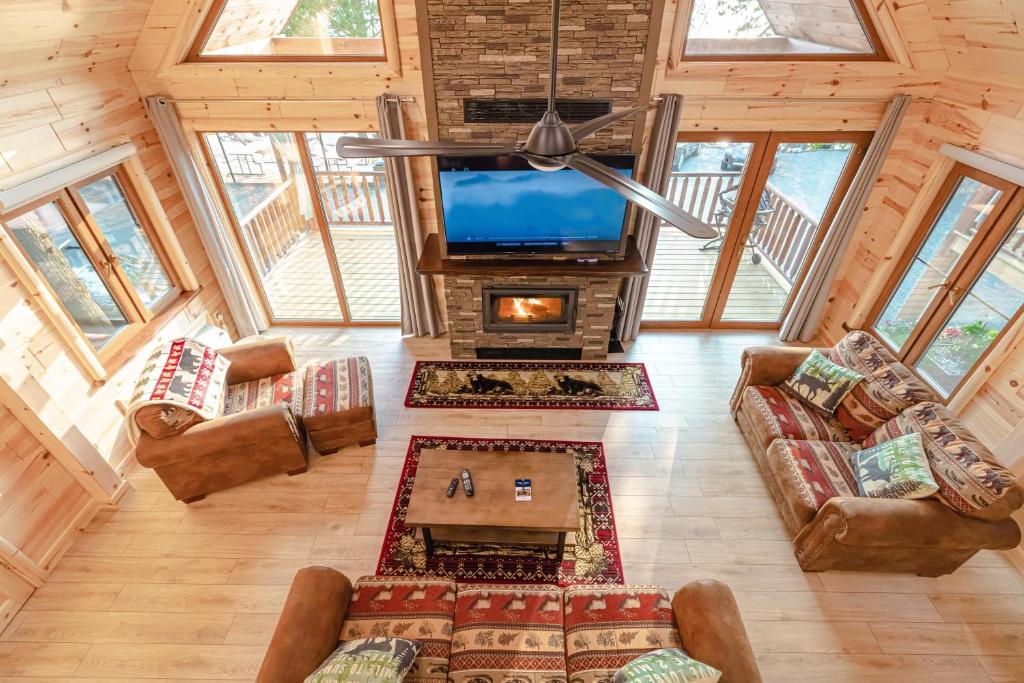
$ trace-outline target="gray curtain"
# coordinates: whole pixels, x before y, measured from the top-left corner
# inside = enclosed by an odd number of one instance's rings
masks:
[[[643,178],[644,182],[649,188],[662,195],[667,191],[676,145],[680,114],[683,99],[681,95],[663,95],[657,109],[654,123],[649,140]],[[633,341],[638,334],[650,276],[626,279],[622,292],[624,312],[617,331],[620,341]],[[633,233],[639,250],[650,269],[653,264],[661,220],[649,212],[634,209],[636,216]]]
[[[173,104],[160,96],[148,96],[146,105],[196,227],[241,338],[253,335],[267,329],[269,325],[257,296],[252,290],[242,262],[230,239],[227,226],[223,225],[210,190],[203,181],[197,161],[192,154]]]
[[[398,265],[401,300],[401,333],[419,336],[429,335],[435,337],[442,333],[442,329],[431,279],[416,272],[416,266],[422,247],[424,238],[418,215],[414,184],[410,162],[407,158],[385,158],[386,180],[390,206],[398,250]],[[398,95],[387,94],[376,97],[381,136],[386,139],[406,139],[401,101]]]
[[[896,95],[890,102],[879,126],[867,150],[863,161],[829,229],[787,316],[783,322],[779,335],[781,341],[811,341],[818,331],[831,288],[872,189],[877,181],[883,165],[899,129],[904,114],[911,101],[909,95]]]

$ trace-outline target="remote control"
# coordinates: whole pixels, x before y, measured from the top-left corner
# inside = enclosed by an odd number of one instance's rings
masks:
[[[458,487],[459,479],[456,477],[451,479],[451,481],[447,489],[446,494],[447,497],[452,497]]]
[[[468,497],[472,497],[474,492],[473,485],[471,477],[469,470],[465,468],[461,470],[461,476],[463,485],[465,492]]]

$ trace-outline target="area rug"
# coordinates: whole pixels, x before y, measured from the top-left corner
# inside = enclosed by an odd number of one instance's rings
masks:
[[[644,363],[570,362],[417,361],[405,402],[405,407],[440,408],[504,408],[592,409],[609,410],[659,410]]]
[[[438,576],[466,582],[555,584],[562,586],[580,584],[624,584],[623,574],[604,453],[600,442],[553,441],[506,439],[475,439],[427,436],[412,436],[376,570],[378,576]],[[404,524],[420,454],[422,449],[449,449],[485,451],[571,453],[575,456],[579,485],[581,529],[575,536],[575,544],[567,545],[560,567],[550,550],[537,547],[474,543],[435,543],[434,554],[428,561],[422,540]]]

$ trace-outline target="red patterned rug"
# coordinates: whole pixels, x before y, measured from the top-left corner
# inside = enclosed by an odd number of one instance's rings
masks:
[[[406,407],[429,408],[526,408],[624,410],[659,410],[644,363],[580,362],[425,361],[417,361],[405,402]]]
[[[378,576],[437,576],[468,582],[511,583],[541,583],[561,585],[590,584],[623,584],[624,580],[603,447],[600,442],[552,441],[502,439],[477,439],[425,436],[412,436],[376,571]],[[420,454],[422,449],[444,449],[527,452],[574,453],[578,472],[580,503],[581,529],[575,536],[575,543],[567,546],[560,567],[550,552],[538,547],[467,543],[435,543],[434,555],[428,561],[422,540],[404,524]]]

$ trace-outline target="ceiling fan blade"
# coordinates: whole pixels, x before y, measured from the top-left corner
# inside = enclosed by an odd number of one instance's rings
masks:
[[[644,108],[638,107],[634,107],[613,111],[607,114],[584,122],[570,128],[573,139],[577,143],[590,136],[611,124],[639,112],[644,111]]]
[[[345,158],[390,157],[431,156],[445,155],[460,156],[493,156],[513,154],[516,150],[515,144],[498,144],[467,142],[442,142],[368,138],[344,136],[338,138],[336,147],[338,156]]]
[[[603,164],[580,153],[557,158],[567,166],[584,174],[614,190],[631,202],[650,212],[684,232],[696,238],[707,239],[718,237],[718,232],[713,228],[640,183],[615,171]]]

